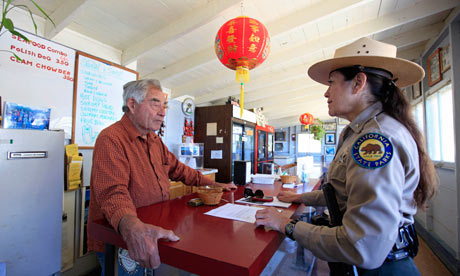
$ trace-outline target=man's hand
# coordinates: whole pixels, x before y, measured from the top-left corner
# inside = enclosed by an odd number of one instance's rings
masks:
[[[275,208],[271,207],[273,208],[267,208],[260,210],[257,211],[255,216],[256,218],[256,225],[259,226],[261,225],[266,226],[272,229],[280,232],[284,234],[285,232],[285,227],[288,222],[289,224],[290,218],[286,216],[281,213]]]
[[[279,201],[287,202],[302,203],[301,196],[301,194],[297,194],[293,192],[286,191],[282,191],[277,195],[277,199],[281,200]]]
[[[119,226],[119,230],[128,248],[129,256],[136,261],[138,261],[144,268],[157,268],[161,264],[158,249],[158,239],[167,239],[171,241],[178,241],[180,238],[173,233],[173,231],[167,230],[160,227],[144,223],[134,216],[130,215],[125,215],[120,221]]]
[[[231,189],[237,189],[237,186],[235,184],[231,183],[226,184],[224,183],[215,182],[216,185],[222,187],[224,191],[231,191]]]

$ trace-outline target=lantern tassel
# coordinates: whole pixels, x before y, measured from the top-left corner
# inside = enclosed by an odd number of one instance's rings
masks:
[[[240,83],[241,85],[240,105],[240,115],[241,119],[243,117],[244,101],[244,83],[250,82],[249,81],[249,70],[247,66],[237,66],[236,69],[236,82]]]
[[[244,83],[241,83],[241,88],[240,103],[240,118],[243,118],[243,114],[244,102]]]

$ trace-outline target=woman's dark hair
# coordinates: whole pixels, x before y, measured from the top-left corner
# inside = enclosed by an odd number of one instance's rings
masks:
[[[384,70],[373,68],[368,68],[360,66],[353,66],[336,70],[344,76],[345,81],[351,81],[360,71],[367,75],[367,81],[370,86],[371,93],[376,101],[380,101],[383,106],[383,111],[398,121],[406,127],[416,142],[419,156],[420,181],[414,193],[414,199],[418,207],[426,207],[426,202],[432,198],[436,192],[438,180],[434,166],[427,153],[423,136],[419,130],[411,114],[411,107],[405,94],[404,95],[392,80],[393,76],[390,72]]]

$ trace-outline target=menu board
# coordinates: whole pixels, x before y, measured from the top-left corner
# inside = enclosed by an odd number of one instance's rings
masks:
[[[74,91],[74,118],[72,142],[78,144],[80,148],[92,148],[98,135],[103,129],[112,124],[121,118],[123,114],[122,108],[123,104],[123,85],[128,82],[138,79],[138,73],[132,70],[110,62],[87,54],[82,52],[77,52],[77,68],[76,83]]]
[[[19,37],[8,32],[3,33],[0,37],[0,82],[2,87],[0,94],[3,102],[9,102],[24,106],[32,106],[46,109],[51,108],[49,127],[51,129],[63,129],[65,132],[65,137],[70,139],[72,126],[72,105],[74,81],[75,50],[24,31],[20,30],[30,41],[27,41]]]

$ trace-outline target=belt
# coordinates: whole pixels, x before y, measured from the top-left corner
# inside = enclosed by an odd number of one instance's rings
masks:
[[[398,261],[405,258],[410,257],[416,257],[418,250],[418,239],[416,233],[415,228],[413,224],[407,225],[399,228],[397,242],[396,240],[395,244],[385,260],[385,262],[391,262]]]

